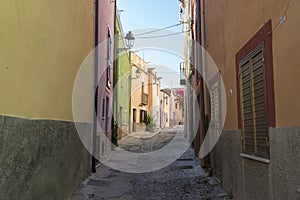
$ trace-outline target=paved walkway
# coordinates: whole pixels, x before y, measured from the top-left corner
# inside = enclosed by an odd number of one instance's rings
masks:
[[[93,174],[85,180],[69,199],[73,200],[100,200],[104,199],[135,200],[153,200],[168,199],[172,200],[191,199],[226,199],[226,194],[216,181],[201,169],[199,159],[195,159],[193,150],[190,147],[180,158],[170,165],[162,169],[153,172],[136,174],[117,171],[106,166],[102,165],[97,169],[97,173]],[[136,137],[130,136],[126,137],[119,142],[121,148],[135,152],[148,152],[149,150],[153,151],[160,148],[169,142],[173,138],[179,128],[175,128],[163,131],[162,131],[154,136],[146,139],[141,137]]]

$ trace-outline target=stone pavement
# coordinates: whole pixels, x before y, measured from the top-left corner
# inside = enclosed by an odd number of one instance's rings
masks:
[[[79,187],[70,198],[70,200],[100,200],[104,199],[135,200],[151,200],[168,199],[172,200],[181,199],[228,199],[229,197],[225,191],[221,188],[214,178],[208,176],[200,166],[200,160],[195,158],[193,150],[190,147],[180,158],[170,165],[162,169],[153,172],[145,173],[127,173],[112,169],[104,165],[100,165],[97,170],[97,173],[90,175]],[[127,136],[119,142],[120,147],[132,152],[144,152],[153,151],[160,148],[169,142],[175,136],[177,127],[172,129],[164,130],[156,134],[152,137],[139,137]],[[136,133],[135,136],[142,133]],[[144,133],[150,135],[153,133]]]

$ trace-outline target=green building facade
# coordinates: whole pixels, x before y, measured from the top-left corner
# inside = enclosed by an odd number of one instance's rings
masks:
[[[131,71],[130,63],[129,54],[126,50],[126,47],[124,39],[124,34],[122,28],[121,21],[118,15],[116,18],[116,30],[115,43],[116,47],[115,74],[114,102],[114,107],[115,135],[117,139],[121,138],[129,132],[130,122],[130,102],[131,90],[130,69]]]

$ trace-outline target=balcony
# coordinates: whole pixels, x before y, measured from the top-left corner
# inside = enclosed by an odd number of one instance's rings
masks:
[[[142,97],[141,102],[142,105],[147,105],[148,103],[148,94],[144,93],[142,93]]]

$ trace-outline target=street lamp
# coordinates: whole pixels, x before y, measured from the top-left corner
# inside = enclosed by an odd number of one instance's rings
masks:
[[[138,69],[135,71],[136,75],[137,80],[141,75],[141,73],[139,69]]]
[[[133,33],[131,32],[133,31],[129,31],[126,35],[125,40],[126,38],[126,44],[129,49],[131,49],[134,45],[135,38]]]
[[[135,38],[133,33],[131,32],[133,31],[129,31],[126,35],[124,39],[125,39],[125,41],[127,48],[126,47],[124,48],[117,48],[117,52],[120,53],[122,51],[126,50],[131,49],[134,45]]]

